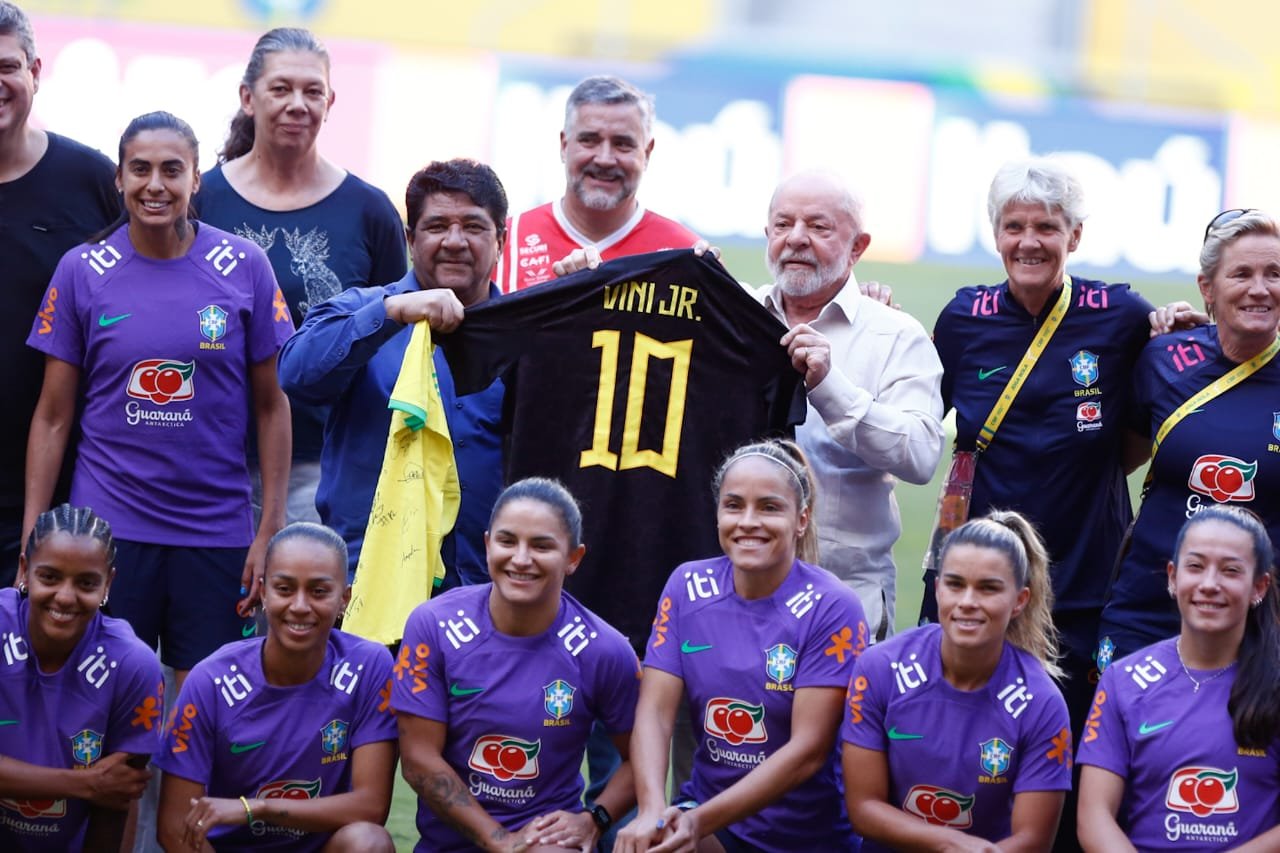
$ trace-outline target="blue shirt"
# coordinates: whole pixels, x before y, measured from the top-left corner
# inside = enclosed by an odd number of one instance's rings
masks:
[[[412,269],[400,281],[386,286],[349,289],[311,309],[302,327],[285,345],[279,360],[280,383],[287,393],[305,402],[332,406],[324,431],[320,482],[315,501],[322,520],[340,534],[349,546],[349,572],[355,572],[391,424],[391,413],[387,406],[411,336],[411,328],[388,319],[383,301],[386,297],[421,289]],[[462,492],[457,523],[442,547],[443,562],[466,583],[484,582],[488,578],[483,541],[491,509],[502,487],[502,443],[500,431],[504,387],[497,379],[484,390],[461,398],[455,392],[453,377],[440,349],[434,356],[441,398],[446,410]],[[490,298],[498,296],[498,289],[491,285]]]
[[[1111,638],[1115,653],[1125,654],[1178,632],[1180,621],[1177,608],[1166,593],[1168,583],[1166,571],[1180,527],[1201,508],[1215,504],[1233,504],[1256,513],[1266,525],[1273,542],[1280,541],[1280,414],[1280,360],[1273,360],[1243,382],[1208,402],[1182,420],[1164,439],[1151,467],[1151,481],[1133,531],[1131,546],[1113,583],[1102,618],[1102,635]],[[1151,441],[1167,417],[1190,397],[1238,366],[1222,353],[1216,326],[1208,325],[1155,338],[1146,346],[1135,368],[1132,430]]]
[[[970,517],[981,517],[994,508],[1018,510],[1032,520],[1043,537],[1051,558],[1056,611],[1098,611],[1117,550],[1132,514],[1121,456],[1133,367],[1149,336],[1149,303],[1127,286],[1072,278],[1071,305],[1034,370],[1030,373],[988,449],[981,454],[976,467]],[[933,335],[944,369],[942,388],[945,409],[956,409],[957,448],[972,451],[978,431],[1058,297],[1055,293],[1036,318],[1014,299],[1005,284],[962,288],[940,314]],[[1091,649],[1096,637],[1068,638],[1069,645]]]

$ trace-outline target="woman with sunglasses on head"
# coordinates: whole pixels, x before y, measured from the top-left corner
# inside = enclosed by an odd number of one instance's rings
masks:
[[[940,621],[900,635],[869,649],[856,663],[850,685],[843,731],[843,767],[849,813],[855,829],[864,836],[863,850],[1050,850],[1071,778],[1072,747],[1066,705],[1053,679],[1061,677],[1051,613],[1052,601],[1047,553],[1033,526],[1018,513],[997,511],[956,528],[943,544],[936,592]]]
[[[1087,850],[1103,853],[1139,850],[1201,850],[1272,851],[1280,849],[1280,629],[1280,597],[1277,590],[1272,542],[1260,518],[1239,506],[1210,504],[1191,516],[1179,531],[1163,580],[1181,618],[1177,634],[1120,659],[1103,674],[1079,748],[1078,760],[1082,767],[1078,835]]]
[[[0,590],[0,796],[0,849],[25,851],[118,850],[130,804],[140,797],[151,774],[143,768],[160,744],[163,684],[158,661],[124,621],[101,614],[113,588],[115,549],[110,526],[90,509],[64,504],[37,516],[19,561],[18,587]]]
[[[1280,225],[1266,213],[1255,210],[1232,210],[1216,217],[1206,230],[1197,282],[1213,324],[1156,338],[1144,350],[1134,370],[1134,400],[1129,440],[1136,456],[1154,455],[1129,548],[1121,559],[1103,612],[1098,659],[1100,671],[1112,660],[1178,632],[1178,612],[1165,595],[1166,578],[1160,569],[1171,558],[1176,531],[1184,520],[1207,506],[1229,503],[1242,505],[1260,516],[1274,542],[1280,535],[1280,376],[1277,335],[1280,326]]]

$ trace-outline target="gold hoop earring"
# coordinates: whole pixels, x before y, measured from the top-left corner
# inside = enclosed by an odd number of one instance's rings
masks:
[[[24,595],[24,596],[28,594],[28,588],[25,582],[23,582],[18,584],[18,588],[20,595]]]

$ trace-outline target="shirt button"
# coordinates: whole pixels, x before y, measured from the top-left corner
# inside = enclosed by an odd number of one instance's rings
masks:
[[[463,408],[463,404],[460,402],[455,402],[455,408],[460,410]]]
[[[464,447],[465,445],[465,440],[459,439],[456,443],[458,447]]]

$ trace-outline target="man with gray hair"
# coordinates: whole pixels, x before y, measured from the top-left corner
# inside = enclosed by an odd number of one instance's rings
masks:
[[[698,237],[678,223],[643,208],[635,196],[654,147],[652,132],[655,99],[622,79],[596,75],[582,80],[569,95],[559,144],[567,178],[564,197],[514,216],[508,223],[508,236],[495,279],[505,294],[550,280],[555,276],[582,266],[582,262],[558,269],[555,264],[575,252],[592,262],[672,248],[689,248]]]
[[[863,228],[861,204],[838,178],[821,172],[805,172],[781,182],[772,197],[766,226],[767,262],[776,282],[757,292],[766,308],[790,329],[781,340],[798,371],[804,374],[808,400],[807,420],[795,433],[813,468],[818,483],[817,520],[822,566],[837,575],[860,596],[875,642],[893,632],[896,580],[891,548],[902,531],[893,489],[896,477],[918,484],[929,482],[942,452],[941,364],[927,333],[917,320],[861,293],[852,270],[872,239]]]
[[[54,294],[42,305],[45,289],[62,254],[114,220],[120,211],[112,162],[100,153],[70,139],[32,126],[29,119],[42,70],[30,21],[22,9],[6,0],[0,0],[0,257],[4,258],[4,282],[0,313],[0,364],[7,365],[0,379],[0,398],[5,400],[9,415],[0,422],[0,586],[12,585],[16,575],[22,523],[27,435],[45,372],[42,355],[24,344],[37,313],[49,322],[59,309]],[[53,503],[60,503],[66,496],[72,453],[68,453]]]

